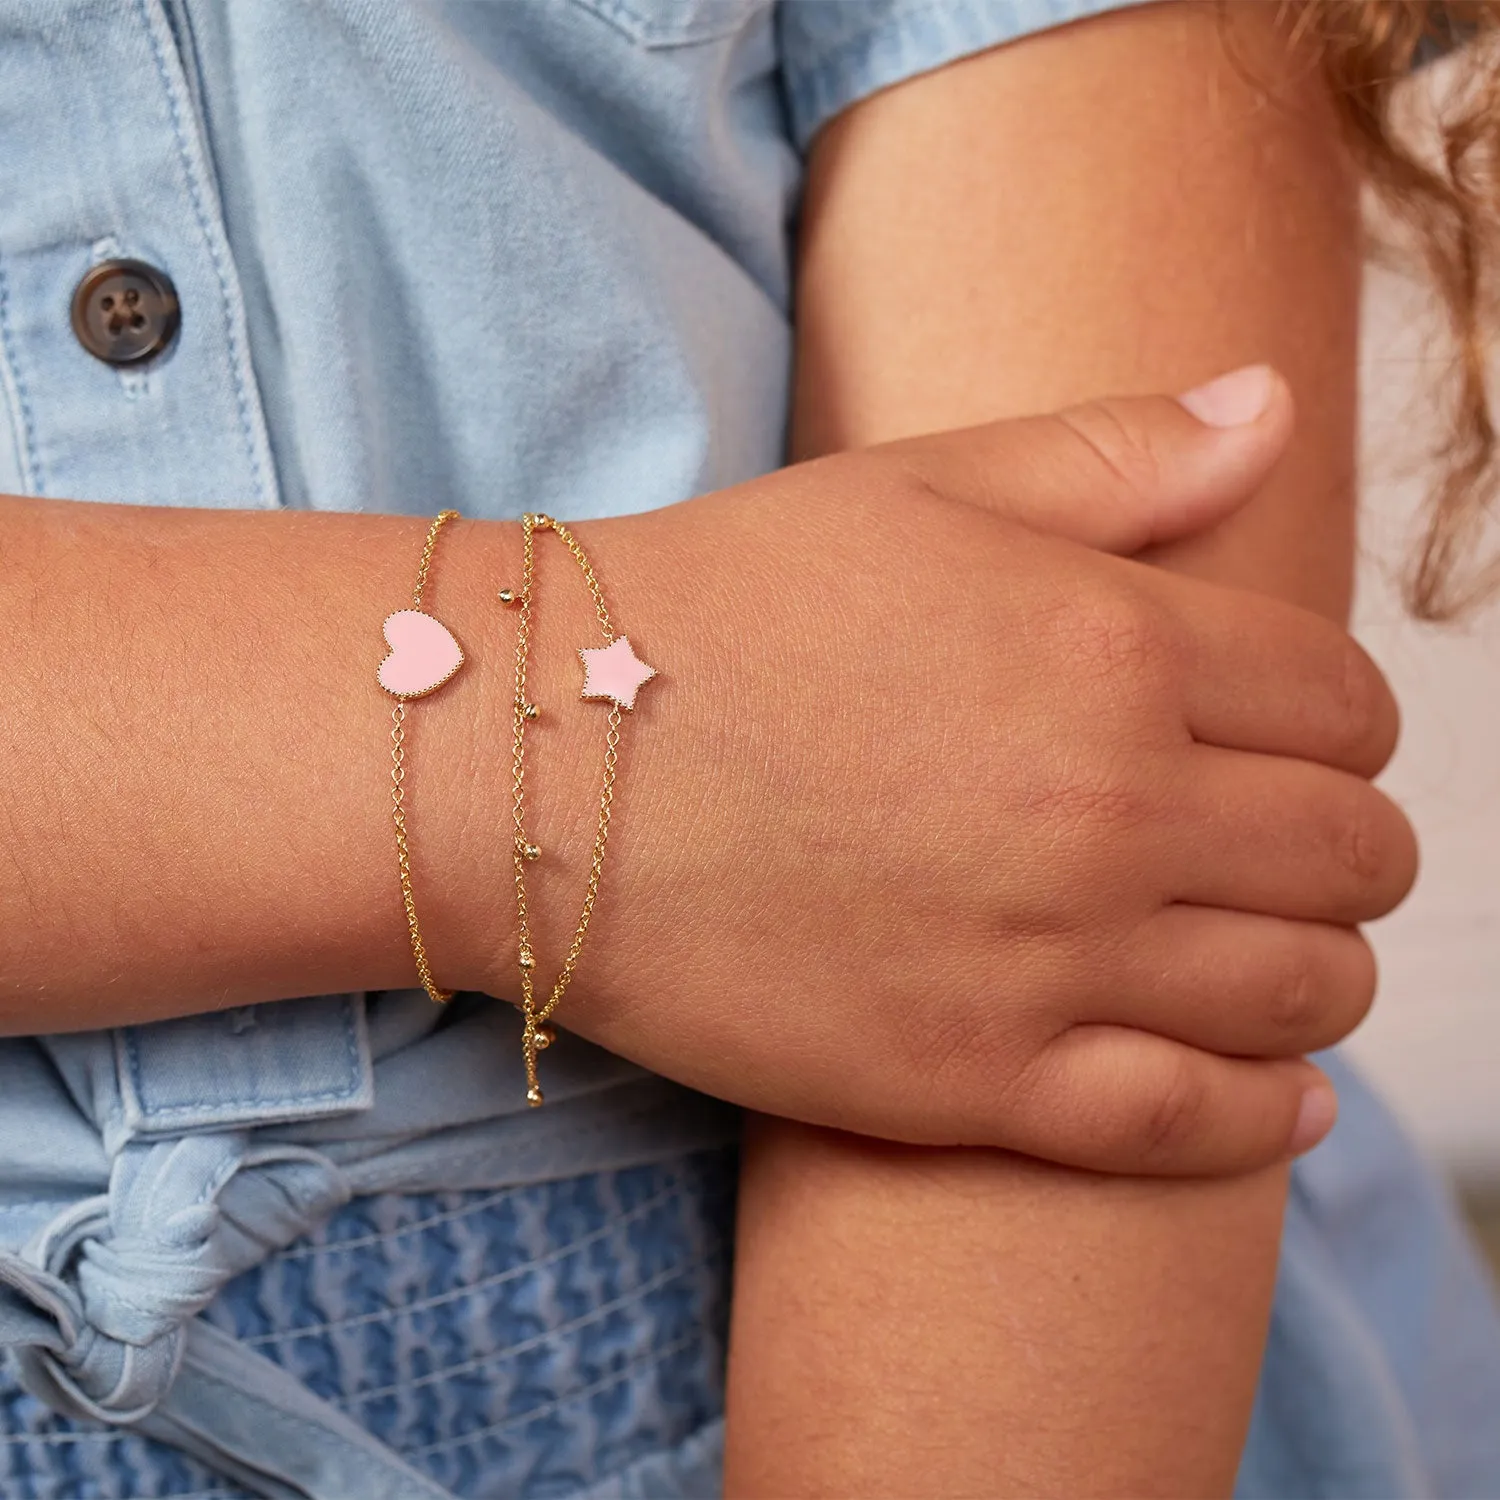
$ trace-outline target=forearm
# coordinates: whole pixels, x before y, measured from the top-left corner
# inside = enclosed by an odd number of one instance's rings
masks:
[[[1292,415],[1284,395],[1250,426],[1218,434],[1163,398],[1092,413],[1098,448],[1063,417],[1002,424],[805,465],[658,512],[579,527],[619,628],[660,672],[622,728],[607,860],[582,962],[558,1019],[566,1028],[700,1090],[791,1118],[898,1139],[1011,1147],[1104,1170],[1231,1171],[1279,1159],[1318,1088],[1295,1054],[1337,1039],[1369,1004],[1369,953],[1330,923],[1383,914],[1410,884],[1411,836],[1399,813],[1360,779],[1390,754],[1395,710],[1375,669],[1339,630],[1301,612],[1039,535],[1013,519],[1085,484],[1109,533],[1172,536],[1244,502],[1281,451]],[[1,744],[9,872],[0,913],[0,1028],[23,1031],[106,1025],[311,992],[412,982],[390,821],[392,705],[374,683],[381,620],[410,600],[423,525],[371,517],[146,510],[0,500],[9,545],[0,616],[14,643],[11,705],[31,734]],[[513,997],[517,975],[512,807],[513,617],[492,594],[517,576],[515,526],[457,523],[444,533],[424,600],[468,647],[469,666],[409,714],[406,774],[417,902],[439,983]],[[603,704],[580,701],[577,648],[600,628],[571,558],[539,552],[528,693],[543,715],[528,733],[524,833],[543,850],[527,881],[534,951],[549,986],[579,918],[598,814],[605,741]],[[944,1035],[918,1033],[934,909],[946,913]],[[1123,629],[1148,644],[1155,666],[1125,691],[1093,665]],[[1131,429],[1171,451],[1145,487],[1131,488],[1107,445]],[[1241,900],[1267,917],[1182,926],[1162,918],[1162,899]],[[948,649],[926,656],[879,648],[912,638],[938,593],[949,616]],[[1244,958],[1240,992],[1204,1016],[1193,974]],[[1308,973],[1322,977],[1314,1004],[1268,1011],[1253,998]],[[1140,745],[1162,792],[1119,782],[1119,743]],[[1125,840],[1110,813],[1125,795],[1147,813]],[[975,808],[1002,827],[1012,859],[997,865]],[[1032,473],[1031,491],[995,496],[991,474]],[[1266,836],[1291,801],[1304,842]],[[1103,977],[1088,966],[1102,930],[1119,964]],[[1201,1116],[1159,1123],[1187,1085]],[[995,1011],[986,975],[1015,975],[1005,1010]],[[1039,926],[1062,937],[1039,957],[1027,936]],[[871,713],[873,704],[922,705],[922,714]]]
[[[799,1496],[1086,1497],[1206,1496],[1230,1491],[1259,1367],[1257,1344],[1269,1308],[1284,1187],[1282,1170],[1215,1183],[1106,1178],[994,1153],[925,1151],[764,1121],[747,1142],[737,1249],[727,1495],[760,1499]]]
[[[1063,30],[877,98],[834,127],[814,159],[802,282],[798,446],[806,454],[991,414],[1048,408],[1107,390],[1173,389],[1247,359],[1269,359],[1288,375],[1299,404],[1299,436],[1265,493],[1211,537],[1162,556],[1164,564],[1287,597],[1341,618],[1352,572],[1351,446],[1357,238],[1355,195],[1310,64],[1287,54],[1270,6],[1249,20],[1235,66],[1219,46],[1219,8],[1158,6]],[[1270,1302],[1286,1179],[1283,1169],[1229,1182],[1173,1185],[1093,1178],[1007,1156],[901,1153],[768,1121],[750,1144],[744,1178],[729,1414],[729,1492],[733,1495],[1203,1495],[1228,1492],[1248,1419]],[[1279,98],[1264,101],[1253,78],[1283,80]],[[1014,151],[975,149],[974,141],[1014,143]]]
[[[319,992],[415,983],[398,882],[391,816],[391,701],[375,684],[384,615],[409,604],[426,521],[382,516],[154,509],[0,498],[6,565],[0,585],[0,630],[11,644],[4,763],[5,875],[0,888],[0,1030],[68,1029]],[[407,790],[418,906],[440,982],[468,987],[493,980],[513,925],[507,807],[513,625],[493,596],[519,563],[518,527],[459,521],[443,535],[425,602],[467,646],[470,662],[444,690],[409,707]],[[549,652],[538,660],[543,686],[567,665]],[[554,729],[573,758],[575,721],[566,714]],[[563,589],[546,605],[554,621],[571,609]]]

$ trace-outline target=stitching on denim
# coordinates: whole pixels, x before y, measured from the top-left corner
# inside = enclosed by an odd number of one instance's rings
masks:
[[[275,1258],[277,1264],[329,1254],[340,1253],[391,1242],[492,1208],[521,1192],[522,1186],[512,1186],[496,1191],[462,1208],[449,1210],[389,1231],[336,1240],[326,1240],[293,1247],[278,1253]]]
[[[703,1342],[702,1333],[697,1333],[673,1341],[657,1349],[650,1350],[627,1361],[599,1380],[506,1421],[471,1430],[459,1436],[436,1443],[405,1450],[403,1456],[412,1460],[448,1449],[461,1448],[484,1438],[494,1436],[517,1427],[528,1425],[568,1406],[589,1398],[623,1382],[626,1378]]]
[[[275,1255],[277,1263],[305,1259],[383,1244],[488,1210],[537,1185],[532,1182],[506,1186],[470,1203],[391,1230],[344,1239],[329,1239],[294,1246]],[[473,1152],[444,1160],[447,1166],[476,1159]],[[617,1130],[621,1120],[629,1121],[644,1115],[646,1111],[638,1111],[610,1123],[611,1130]],[[493,1160],[493,1151],[488,1149],[479,1159]],[[366,1196],[377,1197],[382,1194],[374,1193]],[[711,1151],[719,1147],[702,1148]]]
[[[719,0],[719,4],[670,22],[659,17],[653,18],[648,9],[630,0],[580,0],[584,7],[620,31],[630,40],[648,50],[669,50],[706,44],[733,35],[753,11],[751,5],[744,3],[734,7]]]
[[[44,489],[44,478],[38,448],[33,410],[16,358],[14,337],[10,320],[10,302],[9,283],[3,260],[0,260],[0,370],[5,388],[14,393],[15,409],[11,416],[14,438],[22,469],[21,478],[23,486],[29,492],[40,495]],[[16,419],[20,422],[20,431],[14,431]]]
[[[79,1443],[113,1443],[132,1440],[141,1441],[140,1436],[120,1429],[111,1429],[103,1431],[70,1431],[42,1432],[0,1435],[0,1448],[27,1444],[60,1445]],[[48,1409],[47,1416],[50,1421],[61,1420]]]
[[[358,1028],[348,1001],[342,1003],[345,1058],[352,1077],[345,1085],[331,1090],[299,1093],[281,1093],[271,1097],[262,1094],[230,1099],[200,1100],[179,1105],[146,1105],[143,1095],[140,1058],[137,1046],[137,1027],[123,1030],[123,1039],[130,1067],[132,1085],[143,1117],[149,1120],[255,1105],[265,1112],[279,1113],[291,1106],[322,1102],[341,1101],[357,1096],[363,1090],[364,1076],[357,1039]]]
[[[243,356],[235,326],[234,309],[235,300],[223,255],[207,212],[189,144],[174,81],[158,35],[147,10],[146,0],[136,0],[136,9],[149,42],[166,98],[170,118],[190,202],[220,289],[225,336],[232,382],[257,498],[264,504],[267,500],[267,488],[257,447],[241,361]]]
[[[86,1444],[119,1445],[129,1444],[148,1453],[161,1441],[120,1427],[104,1430],[88,1430],[26,1433],[0,1436],[0,1450],[33,1445],[52,1447]],[[225,1488],[217,1488],[207,1491],[196,1491],[189,1494],[173,1493],[167,1500],[229,1500],[238,1492]],[[11,1476],[0,1470],[0,1481]],[[48,1418],[54,1421],[61,1420],[49,1411]]]
[[[365,1403],[449,1380],[526,1354],[584,1329],[620,1310],[640,1301],[673,1282],[701,1269],[721,1256],[711,1253],[699,1255],[657,1274],[622,1295],[602,1304],[576,1319],[491,1353],[394,1384],[342,1398],[339,1404],[348,1409],[355,1409]]]
[[[427,1299],[349,1318],[290,1328],[271,1334],[256,1336],[239,1341],[249,1347],[258,1347],[327,1331],[363,1326],[403,1317],[470,1297],[526,1275],[537,1269],[557,1263],[606,1238],[664,1204],[682,1195],[683,1186],[675,1180],[672,1185],[596,1230],[535,1260]]]

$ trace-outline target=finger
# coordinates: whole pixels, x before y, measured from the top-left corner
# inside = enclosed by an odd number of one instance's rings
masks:
[[[948,497],[985,507],[1033,529],[1108,551],[1127,555],[1202,531],[1238,509],[1259,489],[1287,444],[1293,425],[1292,397],[1284,380],[1266,365],[1238,370],[1181,397],[1151,396],[1098,400],[1050,414],[1021,418],[885,445],[878,451],[898,458],[927,484]]]
[[[1157,1176],[1223,1176],[1262,1168],[1308,1150],[1331,1129],[1337,1108],[1332,1087],[1322,1073],[1304,1060],[1260,1061],[1221,1057],[1125,1027],[1077,1027],[1057,1039],[1042,1055],[1029,1080],[1026,1117],[1037,1141],[1023,1140],[1019,1149],[1090,1170]]]
[[[1312,612],[1269,597],[1153,570],[1144,582],[1166,604],[1179,628],[1174,634],[1185,722],[1193,737],[1207,744],[1317,761],[1371,777],[1388,763],[1399,734],[1399,707],[1382,673],[1365,651],[1338,625]]]
[[[1181,848],[1168,858],[1169,900],[1303,920],[1349,925],[1384,916],[1404,899],[1415,879],[1419,857],[1412,828],[1395,803],[1359,776],[1307,762],[1208,747],[1194,747],[1194,767],[1177,788]]]
[[[1333,1045],[1358,1027],[1373,1003],[1377,974],[1373,951],[1357,928],[1173,903],[1139,929],[1129,957],[1117,967],[1118,983],[1106,1007],[1089,1020],[1129,1026],[1218,1054],[1257,1058],[1295,1057]]]

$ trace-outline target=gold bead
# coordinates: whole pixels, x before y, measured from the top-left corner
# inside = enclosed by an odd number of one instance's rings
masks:
[[[509,605],[515,602],[516,596],[513,590],[509,588],[503,588],[498,591],[498,599],[503,604]]]
[[[535,960],[529,949],[521,949],[519,956],[519,965],[524,970],[530,970],[534,968],[535,964]]]
[[[533,1050],[538,1051],[545,1050],[555,1042],[556,1036],[554,1029],[546,1025],[537,1026],[533,1036]]]
[[[521,706],[522,715],[525,719],[534,721],[539,718],[539,709],[537,705],[533,703],[523,703]]]
[[[533,1108],[541,1106],[544,1102],[544,1097],[541,1089],[537,1086],[533,1086],[528,1089],[526,1097],[528,1105]]]
[[[542,850],[539,846],[527,843],[522,845],[521,852],[524,858],[529,861],[534,861],[540,858],[542,854]]]

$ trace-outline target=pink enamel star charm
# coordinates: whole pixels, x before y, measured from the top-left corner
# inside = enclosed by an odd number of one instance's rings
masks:
[[[656,675],[655,669],[639,660],[626,637],[620,636],[605,648],[579,648],[579,654],[585,666],[585,680],[582,692],[584,698],[610,699],[621,708],[633,709],[636,695],[642,685]]]

